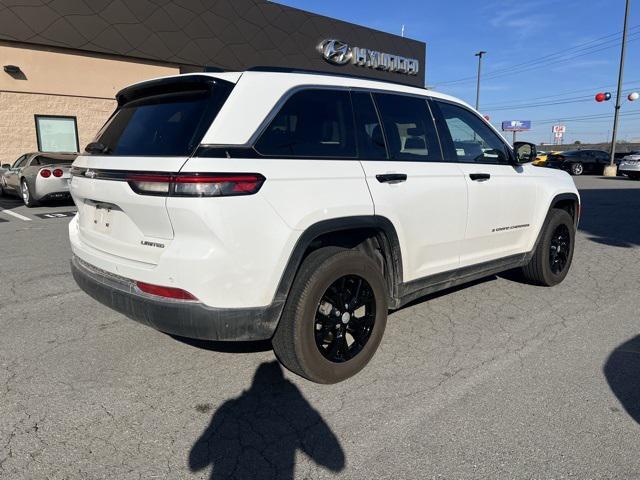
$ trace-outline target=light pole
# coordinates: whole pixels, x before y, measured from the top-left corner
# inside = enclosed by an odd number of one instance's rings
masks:
[[[627,36],[628,21],[630,6],[630,0],[626,0],[623,33],[618,82],[614,119],[610,158],[610,164],[605,168],[604,175],[607,176],[617,176],[617,167],[615,163],[615,155],[619,118],[619,114],[621,106],[621,98],[623,82],[625,59]]]
[[[488,52],[484,51],[480,51],[474,55],[478,57],[478,63],[477,86],[476,103],[475,107],[478,112],[479,111],[480,95],[480,85],[481,75],[482,57]]]

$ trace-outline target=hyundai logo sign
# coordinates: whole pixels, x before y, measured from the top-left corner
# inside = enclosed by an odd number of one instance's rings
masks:
[[[349,62],[352,57],[352,51],[348,44],[339,40],[329,39],[331,40],[326,40],[319,45],[319,48],[324,58],[331,63],[338,65],[343,65]]]
[[[334,39],[327,39],[318,44],[318,50],[327,62],[337,65],[345,65],[349,63],[358,66],[386,71],[406,74],[411,75],[417,75],[419,71],[419,60],[360,47],[351,46],[345,42]]]

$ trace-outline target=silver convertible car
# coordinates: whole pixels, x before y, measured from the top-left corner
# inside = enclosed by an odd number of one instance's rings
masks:
[[[11,165],[7,164],[1,165],[4,170],[0,179],[0,195],[14,195],[19,196],[27,207],[34,207],[40,202],[69,196],[70,167],[78,154],[56,153],[44,153],[36,152],[23,155]]]

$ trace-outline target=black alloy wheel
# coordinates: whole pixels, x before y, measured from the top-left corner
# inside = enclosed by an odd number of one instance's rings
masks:
[[[314,324],[316,345],[321,354],[328,360],[335,363],[341,363],[352,359],[362,351],[370,337],[375,323],[376,309],[374,293],[368,282],[357,275],[347,275],[338,279],[326,290],[319,303]]]
[[[364,252],[335,246],[327,246],[314,251],[307,256],[302,263],[290,290],[281,318],[271,342],[276,356],[286,368],[314,382],[328,384],[340,382],[356,374],[368,364],[379,346],[385,329],[388,312],[388,287],[379,263]]]
[[[551,271],[556,275],[561,274],[567,266],[571,249],[571,238],[569,230],[565,224],[560,224],[555,229],[551,237],[549,253],[549,263]]]

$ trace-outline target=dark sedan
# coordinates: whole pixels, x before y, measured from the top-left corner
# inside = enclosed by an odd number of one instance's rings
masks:
[[[573,150],[565,152],[549,155],[547,159],[546,167],[560,169],[567,171],[572,175],[593,174],[602,175],[605,167],[609,162],[609,155],[606,151],[598,150]]]

